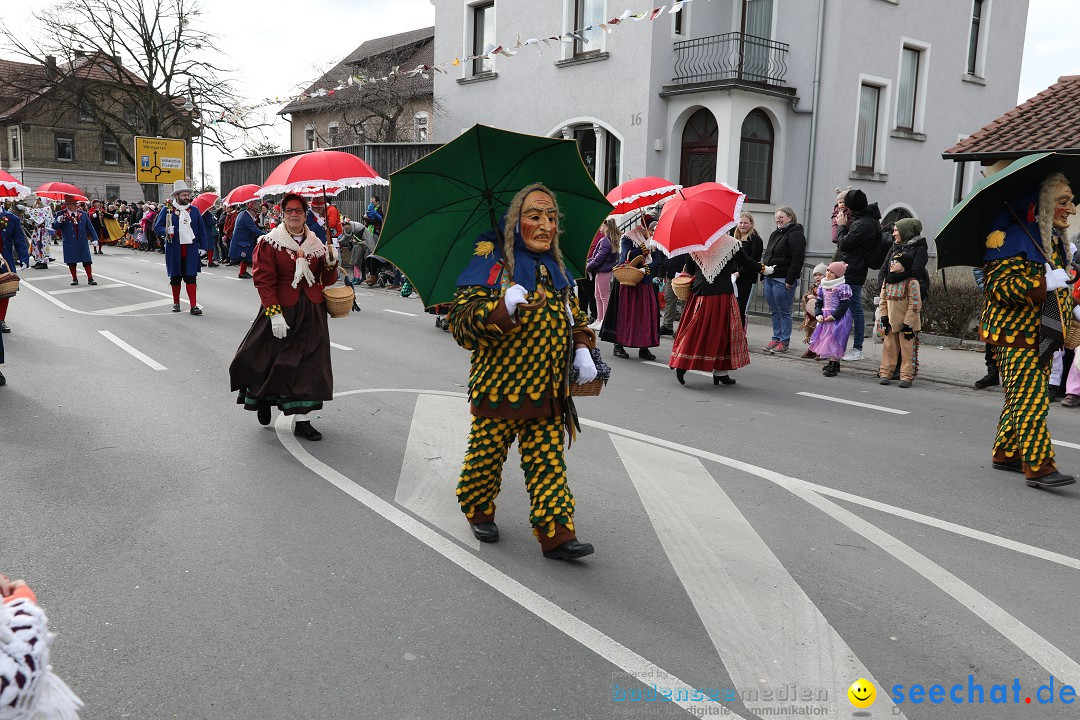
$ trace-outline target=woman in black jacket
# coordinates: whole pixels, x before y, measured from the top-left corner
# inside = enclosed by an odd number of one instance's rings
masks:
[[[756,230],[752,215],[748,212],[741,212],[737,226],[732,234],[741,244],[741,249],[751,260],[760,265],[764,248],[763,240]],[[740,316],[745,333],[747,308],[759,275],[759,272],[746,272],[741,270],[736,272],[737,277],[735,284]]]
[[[794,209],[782,205],[774,214],[777,229],[771,234],[762,259],[765,266],[764,292],[772,317],[773,333],[771,341],[764,347],[767,352],[783,353],[788,351],[792,326],[792,307],[799,281],[805,256],[806,240],[802,226],[798,224]]]

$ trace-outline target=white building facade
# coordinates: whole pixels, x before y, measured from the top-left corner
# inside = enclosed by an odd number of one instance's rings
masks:
[[[652,12],[635,0],[432,0],[436,13],[435,63],[461,59],[447,74],[435,73],[436,141],[445,142],[477,122],[530,134],[574,139],[602,191],[635,176],[656,175],[687,185],[715,179],[735,186],[749,195],[746,206],[767,238],[776,206],[792,206],[806,227],[810,254],[831,254],[830,216],[837,187],[859,186],[884,214],[919,217],[931,239],[966,181],[940,155],[958,139],[1015,106],[1029,0],[692,0],[672,15],[670,3],[655,19],[626,19],[608,32],[598,26],[624,12]],[[519,42],[573,32],[587,40],[557,41],[515,47]],[[501,45],[517,54],[465,59]]]

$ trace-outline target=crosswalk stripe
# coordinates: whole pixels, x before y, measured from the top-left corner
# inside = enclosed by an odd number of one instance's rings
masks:
[[[172,304],[171,299],[167,298],[162,298],[141,303],[98,310],[97,313],[103,315],[115,315],[129,312]]]
[[[111,283],[102,285],[73,287],[59,290],[49,291],[49,295],[57,295],[82,292],[95,291],[110,288],[126,287],[126,285],[121,283]]]
[[[910,412],[867,403],[849,400],[830,396],[807,392],[798,392],[795,394],[807,397],[837,403],[865,408],[893,414],[904,415],[910,414]]]
[[[454,498],[455,485],[465,453],[471,418],[460,399],[420,394],[417,398],[395,497],[395,501],[474,549],[479,549],[480,544],[473,536]]]
[[[813,703],[829,707],[827,717],[841,717],[848,704],[843,691],[857,678],[866,678],[878,684],[697,458],[617,435],[609,435],[643,503],[659,539],[742,698],[756,691],[791,686],[825,690],[825,696]],[[775,714],[775,708],[788,707],[789,701],[746,701],[748,709],[763,715]],[[878,701],[893,705],[883,693]]]

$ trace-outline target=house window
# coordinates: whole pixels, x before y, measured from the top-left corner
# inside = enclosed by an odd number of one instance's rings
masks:
[[[117,144],[115,141],[107,139],[103,139],[102,148],[102,152],[103,164],[110,165],[115,165],[119,164],[119,149]]]
[[[673,31],[675,36],[684,36],[687,31],[687,14],[689,11],[689,5],[683,5],[679,11],[674,14],[674,27]]]
[[[339,143],[339,127],[338,123],[334,122],[328,124],[327,135],[327,147],[336,147]]]
[[[9,142],[10,150],[10,157],[12,161],[20,161],[20,154],[19,131],[17,127],[12,127],[10,130],[10,138]]]
[[[963,198],[966,193],[966,187],[965,189],[967,163],[963,162],[956,162],[953,192],[953,205],[958,204]]]
[[[116,185],[106,185],[106,199],[109,201],[114,201],[119,199],[121,190],[120,186]]]
[[[478,56],[485,55],[489,47],[495,45],[495,3],[491,1],[472,6],[472,55]],[[492,72],[492,62],[490,57],[482,58],[478,57],[472,61],[472,75],[478,75]]]
[[[56,160],[67,162],[74,161],[74,135],[69,133],[55,133],[55,154]]]
[[[83,122],[93,122],[94,119],[93,114],[93,107],[89,100],[83,99],[78,102],[78,121]]]
[[[967,73],[970,75],[977,75],[982,27],[986,2],[985,0],[973,0],[972,18],[969,37],[967,64]]]
[[[896,128],[911,131],[915,130],[916,107],[919,90],[919,75],[922,52],[918,49],[905,46],[902,51],[901,63],[898,87],[898,94]]]
[[[597,26],[605,21],[606,0],[574,0],[574,33],[586,41],[575,39],[574,46],[574,56],[602,51],[604,31]]]
[[[864,171],[874,171],[877,154],[877,143],[879,108],[881,87],[865,84],[861,84],[859,103],[856,146],[856,169]]]
[[[738,186],[747,196],[748,202],[770,203],[774,134],[770,121],[764,113],[757,109],[748,114],[742,125],[740,148]]]
[[[683,130],[681,148],[680,185],[688,187],[705,182],[715,182],[717,178],[717,164],[719,133],[717,120],[710,110],[702,107],[689,118]]]
[[[578,146],[579,153],[588,171],[595,181],[596,177],[596,161],[597,151],[596,134],[591,125],[577,128],[574,131],[574,138]]]
[[[414,114],[415,137],[417,142],[426,142],[428,138],[429,128],[428,124],[429,114],[425,111],[421,111]]]
[[[609,131],[606,135],[606,166],[605,181],[603,189],[606,194],[615,188],[620,182],[621,164],[621,141],[611,133]]]
[[[304,150],[311,150],[315,149],[316,135],[315,128],[309,125],[305,130]]]

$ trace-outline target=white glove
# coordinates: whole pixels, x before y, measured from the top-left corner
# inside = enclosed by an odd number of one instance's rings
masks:
[[[1048,263],[1045,264],[1046,274],[1046,286],[1048,291],[1053,291],[1067,287],[1070,280],[1069,274],[1066,270],[1059,268],[1054,268]]]
[[[271,316],[271,328],[273,336],[278,339],[282,339],[286,337],[289,327],[285,319],[282,314]]]
[[[588,348],[579,348],[575,350],[573,365],[578,371],[578,375],[577,384],[582,384],[590,382],[597,378],[597,369]]]
[[[771,276],[774,272],[776,266],[765,266],[762,274],[766,276]]]
[[[881,302],[881,300],[880,296],[875,296],[873,299],[873,303],[875,306],[879,306]]]
[[[1080,305],[1077,306],[1073,308],[1073,315],[1076,320],[1080,322]]]
[[[518,306],[527,302],[527,293],[524,287],[520,285],[512,285],[506,291],[504,297],[504,303],[507,310],[510,315],[514,314]]]
[[[1069,259],[1072,259],[1076,254],[1078,249],[1076,244],[1070,241]]]

